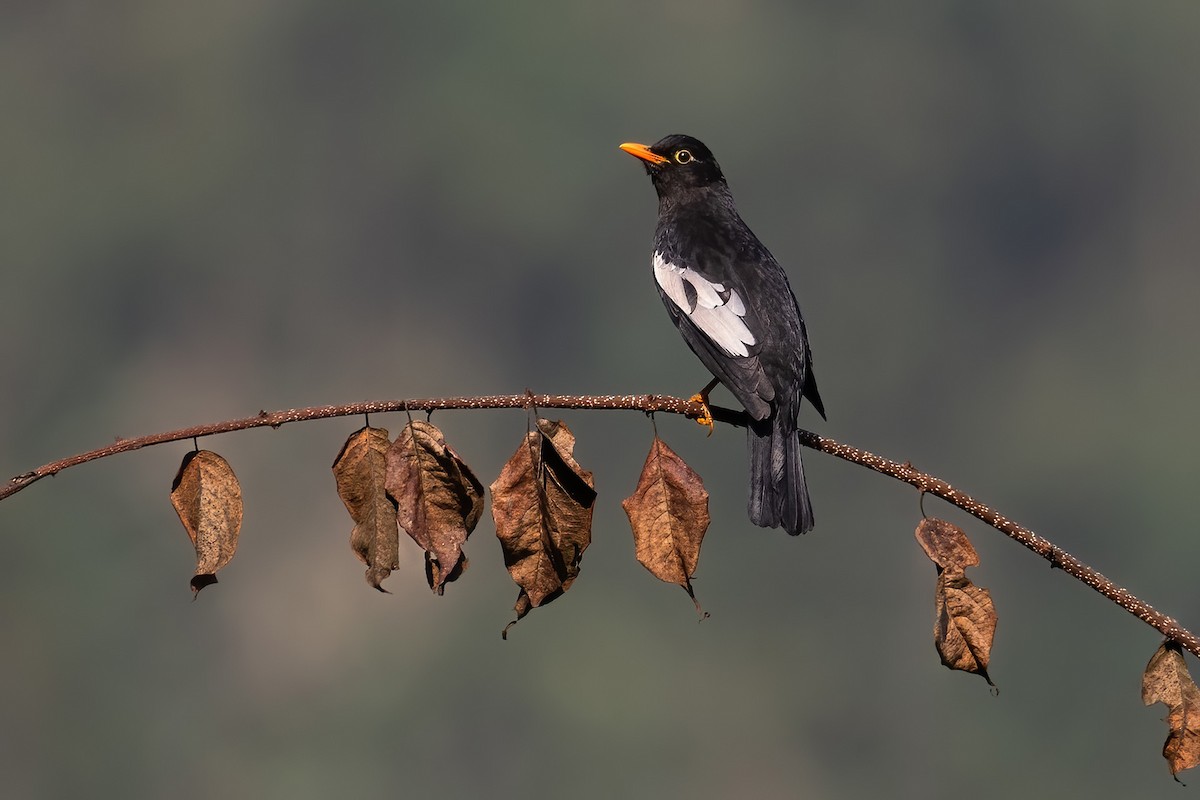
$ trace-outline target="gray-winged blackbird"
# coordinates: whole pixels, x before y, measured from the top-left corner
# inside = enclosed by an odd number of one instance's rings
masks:
[[[719,381],[731,391],[749,414],[749,516],[754,525],[782,528],[794,536],[813,528],[813,515],[805,481],[796,419],[803,396],[824,418],[825,414],[813,374],[804,320],[783,269],[738,215],[724,175],[708,147],[690,136],[670,135],[650,146],[628,142],[620,148],[642,161],[657,192],[659,205],[652,266],[657,286],[671,318],[688,345],[716,378],[699,396],[707,404],[707,392]]]

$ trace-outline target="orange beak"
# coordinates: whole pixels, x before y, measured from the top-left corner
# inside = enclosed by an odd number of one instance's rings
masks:
[[[660,166],[669,162],[669,159],[653,152],[645,145],[637,143],[624,143],[620,145],[620,149],[633,156],[655,166]]]

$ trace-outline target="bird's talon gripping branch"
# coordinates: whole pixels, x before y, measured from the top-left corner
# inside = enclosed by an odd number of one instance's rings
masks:
[[[720,380],[715,378],[708,383],[697,393],[689,398],[689,402],[702,404],[703,409],[702,414],[695,419],[697,423],[708,428],[708,436],[711,436],[715,428],[715,422],[709,404],[709,394],[718,384]]]
[[[689,398],[689,402],[696,403],[700,403],[703,407],[703,411],[700,416],[696,417],[695,421],[699,424],[708,428],[708,436],[712,435],[715,428],[715,422],[708,403],[707,395],[703,393],[698,393]]]

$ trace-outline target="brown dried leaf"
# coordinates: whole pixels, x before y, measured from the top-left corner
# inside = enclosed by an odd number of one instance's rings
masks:
[[[350,537],[351,549],[367,567],[365,576],[368,583],[381,592],[387,592],[380,584],[398,567],[398,532],[395,503],[385,491],[386,453],[391,443],[388,431],[380,428],[365,427],[350,435],[332,466],[338,492],[355,524]]]
[[[590,545],[592,514],[595,496],[592,473],[583,469],[572,456],[575,439],[564,423],[538,419],[536,430],[528,434],[491,486],[493,518],[509,572],[520,589],[515,607],[518,621],[531,609],[553,600],[568,589],[578,574],[583,551]]]
[[[690,581],[696,570],[702,542],[710,520],[708,509],[709,496],[699,475],[656,435],[633,494],[622,502],[632,527],[637,560],[660,580],[682,586],[695,603],[698,613],[707,616],[696,599]]]
[[[935,597],[935,644],[944,665],[950,668],[980,674],[990,686],[996,687],[986,672],[997,621],[995,609],[989,591],[974,585],[965,575],[965,568],[979,564],[979,557],[962,529],[950,522],[933,518],[924,518],[916,528],[915,537],[937,569],[938,576]]]
[[[386,488],[396,502],[398,523],[425,552],[427,579],[431,588],[440,595],[446,583],[456,580],[467,567],[468,561],[461,549],[479,521],[483,508],[483,486],[454,450],[446,443],[440,430],[429,422],[413,421],[405,427],[387,452]]]
[[[171,501],[195,548],[197,560],[196,572],[190,583],[193,592],[197,593],[206,586],[217,582],[216,572],[227,565],[235,553],[243,514],[243,504],[239,482],[227,461],[213,451],[197,450],[186,454],[172,485]]]
[[[935,643],[943,664],[952,669],[961,670],[981,675],[990,686],[995,686],[988,675],[987,670],[997,619],[995,608],[988,590],[974,585],[960,569],[946,569],[939,572],[936,593]]]
[[[1142,698],[1145,706],[1160,702],[1167,705],[1169,734],[1163,748],[1163,756],[1167,760],[1173,776],[1184,770],[1200,765],[1200,691],[1190,675],[1180,647],[1176,642],[1164,642],[1150,660],[1143,675]]]
[[[915,530],[915,536],[929,558],[941,569],[955,568],[962,569],[980,564],[977,553],[961,528],[949,522],[934,518],[923,518]]]

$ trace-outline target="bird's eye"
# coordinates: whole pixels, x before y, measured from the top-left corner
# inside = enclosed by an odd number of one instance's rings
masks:
[[[689,150],[684,149],[676,151],[674,155],[674,159],[678,164],[683,165],[690,163],[694,160],[692,155]]]

